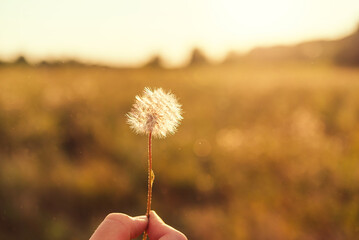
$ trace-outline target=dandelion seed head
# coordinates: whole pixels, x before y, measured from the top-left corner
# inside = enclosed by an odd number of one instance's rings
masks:
[[[181,113],[182,112],[181,107],[176,98],[171,92],[166,93],[160,88],[152,90],[146,87],[142,96],[136,96],[136,99],[131,110],[127,115],[127,121],[130,126],[136,133],[141,134],[148,134],[152,131],[152,136],[159,138],[164,138],[168,134],[173,134],[176,130],[182,118]]]

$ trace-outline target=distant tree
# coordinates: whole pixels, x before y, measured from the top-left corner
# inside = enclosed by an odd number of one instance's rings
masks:
[[[206,56],[205,55],[199,48],[194,48],[192,52],[189,64],[189,66],[192,66],[205,65],[209,63]]]
[[[155,68],[161,68],[163,66],[163,62],[162,58],[158,55],[156,55],[152,57],[144,66],[144,67]]]
[[[46,60],[43,60],[39,62],[36,64],[36,66],[41,67],[47,67],[51,65],[51,63]]]
[[[87,64],[83,63],[80,61],[73,59],[67,59],[69,60],[64,60],[63,63],[64,65],[73,66],[83,66]]]
[[[88,66],[88,64],[84,63],[74,59],[64,59],[60,60],[43,60],[36,64],[36,66],[43,67],[53,67],[68,66],[72,66],[70,67],[77,66]]]
[[[23,56],[19,56],[13,63],[13,64],[18,65],[29,65],[25,57]]]

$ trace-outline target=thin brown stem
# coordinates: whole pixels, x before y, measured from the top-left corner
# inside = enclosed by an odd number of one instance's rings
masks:
[[[146,215],[149,220],[152,198],[152,187],[153,179],[152,162],[152,132],[149,133],[148,144],[148,185],[147,202],[147,206]],[[147,229],[144,233],[143,238],[143,240],[146,240],[147,238]]]

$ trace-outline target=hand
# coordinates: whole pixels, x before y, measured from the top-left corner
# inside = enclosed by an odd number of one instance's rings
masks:
[[[169,226],[165,224],[161,218],[153,211],[150,212],[149,222],[146,216],[131,217],[127,215],[120,213],[115,213],[109,214],[99,226],[95,232],[89,240],[129,240],[137,237],[142,234],[145,230],[147,228],[148,235],[150,240],[187,240],[184,234]]]

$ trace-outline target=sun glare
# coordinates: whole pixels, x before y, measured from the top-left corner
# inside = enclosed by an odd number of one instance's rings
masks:
[[[127,2],[107,0],[90,4],[84,10],[82,4],[68,0],[58,5],[56,9],[45,0],[34,0],[35,5],[19,0],[0,2],[0,52],[4,59],[23,53],[36,61],[51,56],[57,57],[66,56],[109,63],[131,65],[141,64],[155,54],[160,54],[171,65],[183,64],[188,57],[188,53],[195,47],[199,47],[210,57],[215,60],[220,60],[231,50],[244,52],[256,46],[297,43],[305,40],[335,38],[347,35],[354,30],[358,20],[359,6],[359,0],[335,0],[331,1],[321,0],[275,0],[271,1],[259,0],[248,1],[238,0],[220,0],[173,1],[159,0],[151,2],[136,0]]]

